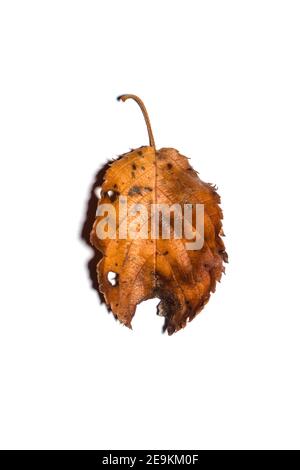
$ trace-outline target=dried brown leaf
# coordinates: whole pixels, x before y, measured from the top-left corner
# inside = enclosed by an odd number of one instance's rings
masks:
[[[148,216],[145,222],[148,226],[148,239],[119,239],[119,228],[117,223],[117,239],[99,239],[97,235],[97,224],[104,218],[97,216],[91,233],[91,243],[104,255],[97,268],[100,291],[104,294],[106,303],[118,320],[130,328],[137,304],[147,299],[159,297],[158,313],[166,317],[166,329],[170,335],[182,328],[203,309],[221,276],[224,270],[223,263],[227,258],[222,238],[222,212],[219,206],[220,199],[214,187],[202,181],[190,165],[187,158],[171,147],[156,150],[148,116],[142,103],[135,95],[123,95],[121,99],[133,98],[140,104],[146,120],[151,145],[139,148],[125,154],[111,165],[105,175],[99,204],[110,203],[114,206],[119,221],[119,202],[121,196],[127,196],[129,203],[142,203],[147,207]],[[151,238],[150,207],[154,203],[165,204],[204,204],[204,244],[200,250],[186,250],[186,238],[175,239]],[[111,272],[116,274],[115,284],[110,282],[109,276]],[[128,225],[134,220],[134,216],[129,216],[127,221]]]

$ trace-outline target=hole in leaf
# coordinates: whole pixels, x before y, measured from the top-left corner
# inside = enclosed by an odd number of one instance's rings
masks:
[[[106,194],[109,198],[111,202],[114,202],[117,198],[119,194],[119,192],[112,190],[108,190],[106,193]]]
[[[115,272],[110,271],[109,273],[108,271],[107,278],[109,282],[112,286],[116,286],[118,283],[118,274]]]
[[[95,186],[94,193],[97,198],[99,198],[101,197],[101,188],[102,187],[98,186],[96,188]]]

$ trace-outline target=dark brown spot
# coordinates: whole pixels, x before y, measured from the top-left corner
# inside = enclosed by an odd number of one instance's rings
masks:
[[[131,177],[134,178],[135,178],[135,173],[133,170],[131,173]]]
[[[151,187],[144,187],[144,190],[150,192],[153,190]]]
[[[170,163],[168,163],[167,166],[168,169],[172,169],[173,165]]]
[[[163,255],[168,255],[168,253],[170,252],[167,251],[163,252]]]
[[[144,172],[145,168],[143,165],[141,168]]]
[[[139,151],[137,152],[139,156],[143,156],[143,152],[141,151]]]
[[[131,187],[128,193],[129,196],[133,196],[133,195],[137,194],[141,195],[142,193],[141,188],[142,190],[142,188],[138,186],[134,186],[132,187]]]
[[[135,164],[133,162],[132,167],[133,168],[131,169],[136,170],[136,168],[137,168]]]

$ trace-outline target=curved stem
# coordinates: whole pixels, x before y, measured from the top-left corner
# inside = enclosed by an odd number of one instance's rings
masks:
[[[125,102],[128,99],[132,99],[137,102],[143,114],[146,123],[149,139],[149,145],[154,148],[155,148],[155,143],[151,127],[149,116],[147,112],[146,108],[143,102],[138,96],[131,94],[126,94],[118,97],[117,99]]]

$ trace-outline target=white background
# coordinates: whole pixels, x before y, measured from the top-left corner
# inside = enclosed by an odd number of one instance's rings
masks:
[[[0,197],[1,229],[0,262],[1,277],[0,372],[0,447],[5,448],[191,449],[242,448],[300,448],[300,390],[299,367],[300,352],[299,251],[300,72],[300,3],[291,1],[52,1],[1,1],[0,14]],[[79,237],[94,176],[108,159],[147,142],[146,130],[140,111],[134,102],[119,103],[114,99],[121,93],[136,93],[146,102],[158,147],[173,146],[188,156],[203,180],[217,184],[222,198],[227,249],[230,257],[227,273],[203,313],[183,330],[171,337],[161,334],[162,319],[155,315],[156,299],[139,306],[131,331],[115,322],[99,302],[96,291],[92,289],[86,265],[93,252]]]

